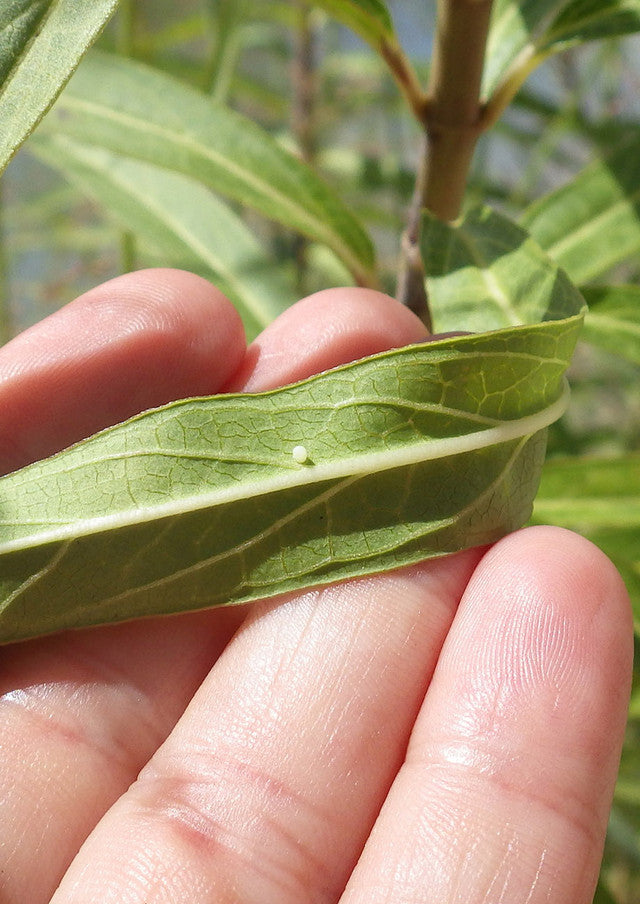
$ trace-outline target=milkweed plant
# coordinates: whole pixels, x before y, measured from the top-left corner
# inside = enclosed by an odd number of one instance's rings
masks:
[[[610,556],[626,580],[640,632],[640,396],[640,122],[630,79],[640,77],[640,0],[440,0],[436,3],[330,0],[309,4],[288,0],[194,0],[179,4],[127,0],[4,0],[0,14],[0,157],[2,216],[0,333],[3,341],[93,280],[157,262],[194,271],[218,285],[238,308],[250,339],[306,291],[348,284],[384,289],[421,317],[436,341],[372,356],[269,393],[183,400],[142,414],[0,480],[0,643],[77,626],[180,610],[248,600],[390,568],[496,539],[527,522],[563,525],[588,536]],[[640,689],[632,694],[626,740],[596,902],[622,904],[640,900]],[[137,569],[135,556],[149,544],[163,553]],[[34,249],[61,278],[51,286]],[[107,468],[112,477],[107,493],[94,492]],[[231,442],[223,424],[247,425]],[[22,304],[27,289],[41,310]],[[164,466],[147,468],[155,452]],[[413,489],[429,484],[429,498]]]

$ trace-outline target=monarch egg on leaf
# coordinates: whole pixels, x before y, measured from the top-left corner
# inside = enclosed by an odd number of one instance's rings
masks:
[[[295,462],[301,464],[305,463],[308,459],[308,453],[306,448],[302,445],[296,445],[292,450],[292,456]]]

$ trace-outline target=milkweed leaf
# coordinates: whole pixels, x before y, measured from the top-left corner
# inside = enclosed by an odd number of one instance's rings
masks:
[[[262,393],[184,400],[138,416],[0,480],[0,642],[66,628],[252,600],[395,567],[496,539],[529,519],[544,457],[547,426],[563,412],[568,394],[564,377],[581,326],[583,301],[560,274],[548,280],[549,262],[541,258],[541,281],[551,295],[544,305],[525,308],[534,322],[393,350],[348,364],[287,387]],[[515,271],[530,260],[531,247],[516,229],[516,247],[501,244],[485,274],[506,254]]]
[[[133,233],[140,247],[158,256],[164,266],[175,266],[195,272],[214,282],[233,302],[243,319],[247,339],[251,340],[279,314],[294,302],[293,280],[287,282],[282,267],[272,261],[240,218],[220,199],[191,179],[180,174],[111,153],[58,135],[50,137],[36,135],[31,139],[30,150],[94,198],[119,225]]]
[[[362,226],[335,192],[308,167],[251,120],[211,100],[207,95],[147,65],[93,50],[39,128],[47,135],[59,135],[182,174],[227,197],[237,201],[331,248],[360,283],[374,285],[372,243]]]
[[[53,102],[77,66],[82,56],[95,39],[117,6],[119,0],[16,0],[3,0],[0,10],[0,141],[0,173],[4,169],[13,155]]]

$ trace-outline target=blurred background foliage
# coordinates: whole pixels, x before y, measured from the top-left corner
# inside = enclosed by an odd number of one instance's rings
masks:
[[[286,147],[311,163],[366,227],[376,247],[381,286],[395,293],[399,243],[413,189],[420,131],[384,64],[361,40],[320,11],[281,0],[122,0],[119,9],[96,46],[151,65],[206,93],[215,104],[227,105],[253,119]],[[640,285],[640,38],[635,36],[579,46],[549,60],[532,75],[498,123],[480,140],[471,174],[469,198],[493,205],[518,220],[532,204],[577,176],[592,161],[617,153],[622,208],[628,218],[629,246],[625,255],[613,254],[611,272],[598,282]],[[0,184],[0,338],[4,341],[97,283],[128,270],[166,263],[161,241],[148,242],[143,225],[124,224],[75,181],[67,181],[51,163],[46,144],[27,142],[10,164]],[[621,568],[633,598],[638,632],[640,620],[640,357],[614,355],[619,336],[608,351],[583,342],[572,367],[572,402],[568,414],[550,430],[550,453],[533,519],[577,528],[601,545]],[[635,687],[597,902],[640,903],[640,679]],[[285,303],[319,289],[352,283],[352,277],[333,251],[232,203],[271,264],[267,278]],[[389,3],[398,35],[424,83],[435,15],[431,0],[397,0]],[[170,261],[212,277],[205,264],[187,252]],[[176,181],[175,203],[198,204],[198,192]],[[218,229],[225,229],[225,211],[220,208]],[[586,456],[587,467],[576,468],[577,456]],[[217,216],[213,205],[206,215]]]

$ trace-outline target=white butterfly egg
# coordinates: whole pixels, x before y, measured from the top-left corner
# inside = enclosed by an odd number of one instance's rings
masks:
[[[305,463],[308,459],[308,453],[306,447],[302,445],[296,445],[292,450],[292,456],[295,462],[301,464]]]

